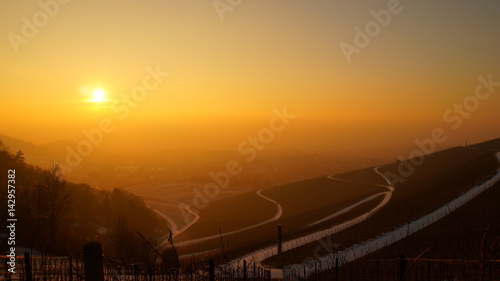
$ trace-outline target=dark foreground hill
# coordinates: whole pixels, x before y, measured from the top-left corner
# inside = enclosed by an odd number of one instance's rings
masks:
[[[25,163],[23,153],[12,154],[8,151],[7,147],[0,142],[0,182],[7,184],[9,170],[13,170],[10,184],[15,187],[15,205],[7,206],[7,188],[0,189],[0,215],[2,222],[2,228],[1,232],[5,232],[9,209],[15,209],[16,227],[16,248],[25,247],[44,254],[55,255],[76,255],[82,251],[82,246],[88,241],[101,241],[106,255],[113,256],[120,256],[131,259],[148,259],[151,249],[136,232],[140,232],[152,245],[157,244],[168,235],[168,226],[165,221],[144,205],[144,201],[136,196],[119,189],[108,191],[94,189],[86,184],[77,184],[64,181],[60,170],[56,164],[50,169],[45,169]],[[7,248],[7,243],[2,242],[0,251],[4,253]]]

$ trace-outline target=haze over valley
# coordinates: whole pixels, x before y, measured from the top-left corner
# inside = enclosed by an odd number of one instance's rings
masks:
[[[0,266],[0,280],[123,280],[146,281],[163,280],[382,280],[500,280],[500,142],[498,110],[500,106],[500,5],[498,1],[442,0],[311,1],[177,0],[115,1],[42,0],[38,1],[3,1],[0,5],[0,86]]]

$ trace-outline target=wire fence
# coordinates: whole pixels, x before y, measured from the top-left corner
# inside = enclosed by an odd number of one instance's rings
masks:
[[[320,281],[324,280],[343,281],[407,281],[462,280],[478,280],[487,281],[500,280],[500,260],[466,260],[444,259],[415,259],[402,258],[398,259],[368,260],[358,260],[341,265],[337,259],[336,266],[326,269],[321,267],[321,263],[312,263],[305,265],[301,268],[285,269],[283,280],[316,280]]]
[[[182,269],[167,267],[161,264],[141,263],[127,263],[123,259],[109,258],[102,256],[102,272],[103,280],[116,281],[191,281],[218,280],[270,280],[271,276],[270,271],[255,264],[245,264],[245,266],[236,266],[229,268],[220,269],[215,267],[212,263],[208,263],[206,267],[199,268],[192,265]],[[14,272],[8,271],[12,268],[9,264],[11,257],[4,255],[0,257],[2,264],[0,271],[0,280],[12,281],[15,280],[24,280],[29,281],[36,280],[43,281],[47,280],[54,281],[86,281],[85,256],[71,257],[61,257],[33,256],[26,254],[21,256],[16,256],[15,261],[15,268]]]
[[[500,260],[467,260],[445,259],[420,259],[401,258],[397,259],[367,260],[358,260],[341,265],[338,259],[333,267],[322,268],[320,263],[312,263],[306,264],[301,268],[284,268],[283,273],[283,280],[295,281],[301,280],[363,281],[406,281],[465,280],[500,281]],[[271,274],[269,270],[252,263],[222,269],[214,266],[212,261],[203,268],[190,266],[181,270],[177,268],[168,268],[159,264],[137,263],[127,263],[120,259],[102,258],[103,280],[117,281],[187,281],[222,280],[271,280]],[[32,256],[26,254],[22,256],[16,256],[16,262],[15,273],[8,272],[10,256],[0,256],[2,263],[0,271],[0,280],[52,281],[84,281],[86,272],[85,267],[85,260],[83,256],[75,257],[60,257]]]

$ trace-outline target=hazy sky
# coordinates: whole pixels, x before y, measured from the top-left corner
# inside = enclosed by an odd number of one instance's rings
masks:
[[[435,127],[443,128],[449,137],[449,147],[465,140],[480,141],[499,136],[498,111],[500,104],[500,87],[489,97],[474,105],[474,98],[469,98],[471,112],[459,117],[453,106],[474,95],[480,75],[500,82],[500,1],[340,1],[324,0],[226,1],[147,0],[143,1],[63,0],[40,0],[47,5],[45,13],[38,1],[3,1],[0,5],[0,62],[0,133],[39,143],[60,140],[78,141],[84,138],[82,131],[98,128],[100,120],[108,117],[116,127],[112,133],[106,134],[102,147],[107,149],[208,148],[234,149],[249,136],[268,126],[276,107],[297,115],[283,131],[276,134],[272,146],[276,148],[335,149],[387,146],[411,147],[414,139],[428,138]],[[122,119],[120,108],[136,86],[157,84],[147,78],[148,67],[170,73]],[[361,39],[354,27],[371,32],[369,44],[357,45]],[[343,42],[359,49],[350,56],[350,64],[339,45]],[[105,102],[88,101],[96,88],[105,91]],[[375,11],[384,25],[374,23]],[[239,4],[225,11],[229,2]]]

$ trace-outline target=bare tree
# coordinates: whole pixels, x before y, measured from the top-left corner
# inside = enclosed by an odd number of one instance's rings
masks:
[[[480,258],[479,279],[477,280],[483,281],[487,266],[487,261],[493,258],[496,251],[500,246],[500,237],[496,236],[492,242],[488,241],[488,236],[493,227],[500,217],[500,212],[488,225],[486,229],[483,234],[480,244]]]
[[[70,195],[66,187],[66,183],[63,178],[60,166],[55,162],[48,171],[44,171],[40,182],[35,186],[36,194],[37,216],[44,216],[47,218],[46,233],[47,236],[45,240],[49,242],[45,247],[54,249],[52,248],[62,243],[55,243],[56,241],[61,242],[60,228],[64,218],[67,216],[70,205]]]

